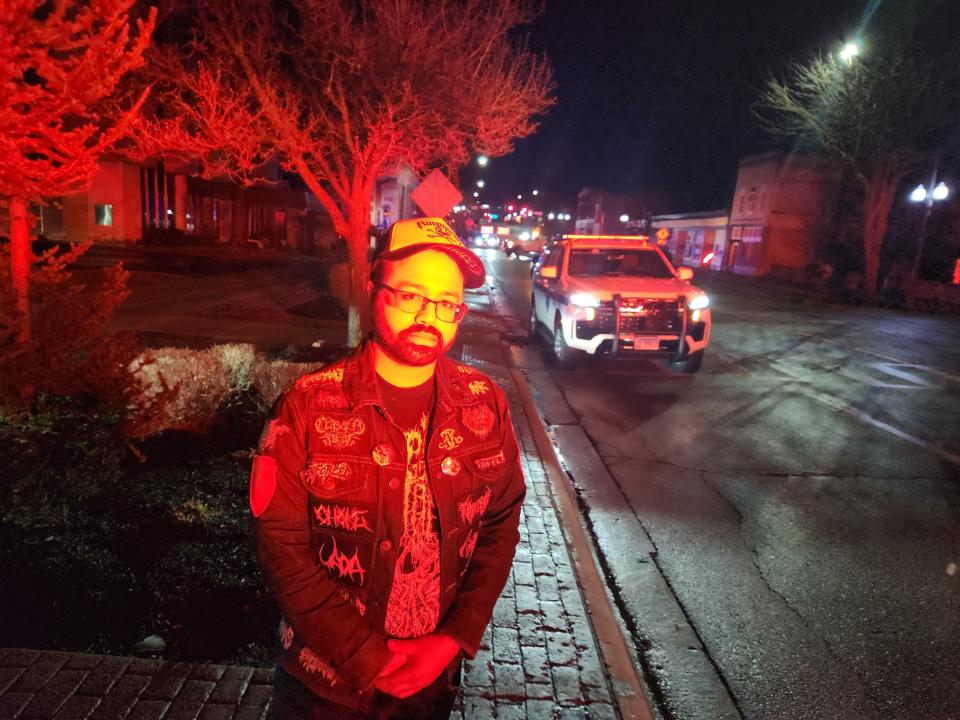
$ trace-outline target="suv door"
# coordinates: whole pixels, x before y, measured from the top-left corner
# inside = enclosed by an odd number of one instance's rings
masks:
[[[552,330],[553,326],[553,314],[556,307],[556,303],[553,292],[559,283],[559,274],[562,267],[562,261],[564,253],[562,246],[557,246],[552,249],[536,275],[534,283],[534,293],[535,311],[539,322]],[[556,268],[557,278],[542,278],[542,270],[547,267]]]

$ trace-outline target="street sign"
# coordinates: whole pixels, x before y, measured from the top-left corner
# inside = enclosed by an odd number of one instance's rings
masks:
[[[461,194],[439,169],[434,169],[411,194],[411,197],[419,208],[428,216],[445,217],[450,211],[462,198]]]
[[[665,228],[661,228],[656,232],[656,236],[658,243],[662,245],[665,244],[670,235],[670,231]]]

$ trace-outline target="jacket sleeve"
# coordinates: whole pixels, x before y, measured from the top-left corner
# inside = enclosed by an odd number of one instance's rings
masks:
[[[309,648],[332,667],[343,681],[360,690],[370,686],[390,655],[383,634],[376,631],[351,603],[337,592],[337,585],[317,562],[310,541],[307,490],[299,475],[306,465],[306,418],[302,399],[292,390],[281,398],[264,430],[254,462],[251,478],[251,508],[253,512],[253,529],[258,558],[269,588],[294,631]]]
[[[468,657],[473,658],[477,654],[483,633],[492,615],[494,607],[510,573],[515,550],[520,538],[519,520],[526,489],[517,443],[506,397],[498,387],[497,396],[501,449],[505,458],[503,474],[500,480],[493,486],[491,500],[482,518],[475,550],[454,601],[438,631],[452,637]]]

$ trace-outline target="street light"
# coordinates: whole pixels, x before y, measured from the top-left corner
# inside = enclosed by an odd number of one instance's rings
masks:
[[[852,64],[853,60],[860,54],[861,48],[859,42],[847,42],[840,51],[839,54],[840,59],[847,64]]]
[[[619,217],[620,222],[625,223],[629,222],[629,215],[625,214],[621,214]]]
[[[477,164],[481,167],[486,167],[489,162],[489,158],[485,155],[479,155],[477,158]]]
[[[536,189],[532,190],[532,196],[537,196],[539,193],[538,189]]]
[[[928,185],[921,184],[914,188],[909,197],[912,202],[921,203],[925,206],[918,246],[913,265],[913,277],[919,277],[919,268],[927,233],[927,229],[933,203],[945,200],[949,197],[950,193],[949,189],[943,181],[937,182],[937,178],[939,167],[939,157],[936,156]],[[928,191],[928,187],[933,189]]]
[[[485,185],[485,181],[482,179],[478,179],[476,182],[476,186],[482,189]]]

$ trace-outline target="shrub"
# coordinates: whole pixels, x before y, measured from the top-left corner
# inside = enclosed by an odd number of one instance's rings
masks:
[[[235,343],[216,346],[215,349],[229,377],[231,389],[235,391],[246,391],[250,389],[252,381],[252,372],[256,358],[255,347],[251,344],[239,344]]]
[[[281,394],[300,376],[313,371],[320,367],[323,363],[294,362],[282,360],[268,360],[264,358],[259,358],[253,367],[252,376],[252,385],[265,411],[271,408]]]

